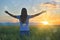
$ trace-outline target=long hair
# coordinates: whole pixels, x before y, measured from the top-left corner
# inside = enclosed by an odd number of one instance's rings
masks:
[[[21,12],[20,21],[23,23],[25,23],[27,18],[27,12],[26,8],[22,8]]]

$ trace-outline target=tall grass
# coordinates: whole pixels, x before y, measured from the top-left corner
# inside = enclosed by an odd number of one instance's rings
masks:
[[[30,29],[30,36],[29,40],[60,40],[60,26],[53,26],[56,28],[47,28],[49,29],[45,28],[47,29],[42,28],[38,28],[31,26]],[[7,27],[0,27],[0,40],[21,40],[20,36],[18,35],[20,34],[19,31],[19,26],[9,26],[11,27],[5,26]],[[29,37],[23,36],[24,38],[28,38]],[[48,27],[50,27],[49,25]],[[52,25],[51,27],[53,27]],[[46,26],[45,25],[45,27],[46,27]]]

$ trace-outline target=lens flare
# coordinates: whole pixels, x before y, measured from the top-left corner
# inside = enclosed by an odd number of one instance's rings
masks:
[[[41,23],[45,25],[48,25],[49,24],[48,21],[42,21]]]

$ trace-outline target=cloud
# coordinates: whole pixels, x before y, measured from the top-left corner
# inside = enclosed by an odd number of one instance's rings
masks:
[[[60,0],[54,0],[52,1],[60,2]]]
[[[34,12],[40,12],[42,10],[50,10],[48,11],[53,10],[55,10],[60,9],[60,5],[58,4],[54,1],[50,2],[48,2],[39,4],[33,7],[32,8]]]
[[[60,5],[55,2],[45,2],[47,3],[42,3],[38,5],[33,7],[33,8],[35,11],[35,12],[39,11],[38,12],[42,10],[43,11],[44,10],[48,11],[46,12],[38,17],[37,17],[33,19],[34,21],[32,22],[36,22],[39,23],[39,22],[47,20],[48,21],[52,23],[52,24],[56,23],[54,24],[59,24],[60,18],[59,20],[60,16],[59,13],[60,15],[60,10],[59,12],[60,8]]]
[[[32,10],[35,12],[39,11],[34,7],[32,7]]]
[[[9,10],[9,9],[7,5],[4,6],[4,10],[10,11]]]
[[[60,5],[53,1],[52,2],[48,2],[44,3],[41,4],[40,7],[45,8],[47,10],[60,10]]]
[[[60,0],[52,0],[50,1],[60,2]]]

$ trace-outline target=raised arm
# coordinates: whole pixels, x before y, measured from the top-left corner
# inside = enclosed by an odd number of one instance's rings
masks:
[[[15,18],[17,18],[17,16],[11,14],[7,11],[4,12],[11,16]]]
[[[31,15],[31,18],[35,17],[47,11],[43,11],[39,13],[34,15]]]

